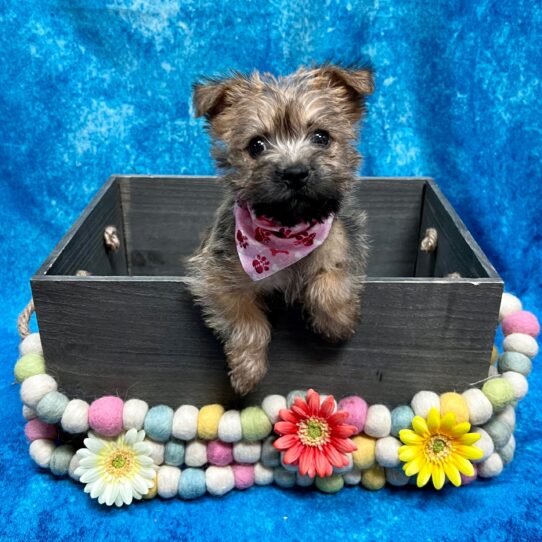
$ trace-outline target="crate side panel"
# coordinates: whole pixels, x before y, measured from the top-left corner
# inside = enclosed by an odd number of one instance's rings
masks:
[[[166,403],[174,407],[182,403],[199,405],[214,402],[230,405],[253,404],[271,392],[285,394],[293,389],[311,387],[340,396],[359,393],[370,402],[382,402],[394,405],[409,402],[415,392],[425,388],[439,392],[462,389],[486,376],[496,324],[502,285],[490,283],[436,283],[367,282],[362,302],[363,316],[356,335],[343,345],[330,345],[306,329],[297,309],[278,309],[270,316],[274,325],[269,372],[257,391],[240,401],[236,399],[229,385],[224,357],[219,343],[202,323],[201,317],[181,283],[158,279],[145,282],[133,281],[34,281],[33,290],[48,370],[58,378],[61,388],[69,395],[91,400],[105,394],[117,394],[124,398],[139,397],[153,404]]]
[[[55,260],[48,271],[47,275],[74,275],[77,271],[83,270],[97,276],[122,275],[127,274],[126,257],[123,235],[123,225],[118,184],[113,182],[89,212],[85,219],[74,232],[72,236],[65,246],[61,248]],[[105,228],[110,225],[116,226],[120,242],[120,248],[116,251],[111,251],[106,248],[103,235]]]
[[[130,274],[134,276],[182,276],[184,272],[184,261],[199,246],[203,234],[212,221],[213,216],[223,197],[223,191],[214,177],[181,177],[177,178],[161,177],[152,178],[138,177],[127,177],[120,180],[121,197],[124,217]]]
[[[128,177],[121,179],[120,183],[125,221],[127,249],[131,276],[178,276],[184,273],[183,261],[198,247],[202,235],[211,222],[216,209],[222,200],[222,189],[214,178],[181,177],[175,178],[162,177],[152,178]],[[369,276],[413,276],[415,267],[419,226],[425,181],[412,179],[397,180],[387,179],[361,179],[354,194],[360,209],[368,212],[368,232],[372,248],[368,269]]]
[[[447,209],[444,201],[444,197],[440,192],[436,192],[431,185],[428,185],[425,194],[422,218],[418,248],[427,228],[435,228],[438,234],[437,249],[433,252],[425,252],[419,251],[416,267],[416,277],[444,277],[452,273],[457,273],[466,278],[487,278],[489,275],[482,261],[486,259],[480,248],[476,245],[472,246],[465,237],[470,235],[457,216],[452,216]]]

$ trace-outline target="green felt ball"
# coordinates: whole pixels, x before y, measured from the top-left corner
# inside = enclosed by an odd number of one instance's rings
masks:
[[[325,493],[335,493],[339,491],[343,488],[344,484],[344,480],[341,474],[336,474],[326,477],[315,477],[315,483],[316,487],[321,491]]]
[[[255,441],[264,439],[269,435],[272,429],[272,424],[262,408],[258,407],[247,407],[241,411],[240,417],[243,436],[244,439],[250,441]]]
[[[51,391],[44,396],[39,402],[36,408],[38,418],[47,423],[54,424],[59,423],[70,400],[63,394],[57,391]]]
[[[504,378],[495,378],[485,382],[482,388],[482,391],[490,401],[495,411],[498,412],[502,410],[515,399],[514,389],[510,382]]]
[[[14,369],[14,374],[17,381],[22,383],[27,377],[45,373],[45,361],[43,355],[36,353],[28,353],[20,358],[16,363]]]
[[[68,473],[69,469],[70,462],[74,455],[74,451],[71,445],[61,445],[56,448],[53,453],[50,462],[49,467],[52,473],[56,476],[63,476]]]

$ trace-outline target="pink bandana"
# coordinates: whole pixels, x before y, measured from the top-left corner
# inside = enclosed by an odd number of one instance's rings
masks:
[[[244,271],[255,281],[261,280],[297,262],[309,254],[323,243],[327,237],[333,221],[334,215],[328,216],[323,222],[301,223],[290,228],[282,226],[271,219],[264,217],[257,217],[254,212],[246,203],[236,203],[234,209],[236,225],[236,247]]]

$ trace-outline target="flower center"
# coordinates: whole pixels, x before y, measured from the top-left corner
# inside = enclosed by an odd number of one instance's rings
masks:
[[[134,454],[131,450],[125,449],[116,449],[111,451],[111,454],[105,459],[104,466],[105,469],[108,474],[115,478],[120,478],[129,474],[133,470],[134,464]]]
[[[439,461],[444,459],[448,457],[452,451],[451,447],[451,443],[449,438],[443,435],[435,435],[429,439],[426,443],[425,448],[425,453],[427,458],[432,461]]]
[[[325,420],[315,417],[311,417],[298,423],[299,430],[298,433],[301,443],[307,446],[321,446],[329,441],[330,431],[329,425]]]

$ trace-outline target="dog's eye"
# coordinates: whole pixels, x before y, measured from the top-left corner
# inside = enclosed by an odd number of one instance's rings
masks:
[[[258,136],[251,139],[248,145],[248,151],[251,157],[255,158],[267,149],[267,141],[262,136]]]
[[[311,139],[312,143],[319,146],[325,147],[329,145],[330,140],[330,136],[328,132],[324,130],[317,130],[312,134]]]

